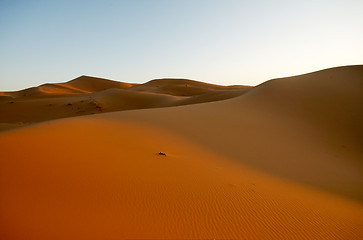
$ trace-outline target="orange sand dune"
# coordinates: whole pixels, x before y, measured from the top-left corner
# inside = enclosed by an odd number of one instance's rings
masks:
[[[360,239],[362,235],[363,208],[360,204],[281,180],[258,172],[214,154],[200,146],[180,137],[153,126],[131,123],[126,121],[89,118],[79,118],[46,123],[0,134],[1,156],[0,239],[225,239]],[[160,151],[166,152],[167,156],[156,155]]]
[[[0,116],[0,130],[8,129],[33,123],[54,119],[116,111],[174,106],[200,103],[227,99],[242,95],[249,89],[245,86],[229,86],[231,87],[220,86],[182,79],[166,79],[154,80],[141,85],[118,82],[105,79],[83,76],[65,83],[51,84],[46,84],[36,87],[14,92],[4,92],[0,93],[0,112],[5,113]]]
[[[57,118],[67,118],[0,132],[0,239],[264,239],[363,239],[363,162],[362,141],[363,66],[345,66],[288,78],[272,80],[248,89],[242,86],[222,87],[182,79],[168,80],[155,80],[145,84],[130,86],[122,85],[103,88],[102,80],[67,82],[70,94],[48,97],[12,97],[2,93],[0,103],[0,128],[5,129]],[[54,92],[54,88],[42,91]],[[166,156],[158,154],[165,151]]]

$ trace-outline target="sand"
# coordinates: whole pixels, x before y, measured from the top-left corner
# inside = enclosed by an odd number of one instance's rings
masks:
[[[0,133],[0,239],[363,239],[363,201],[362,127],[363,71],[363,66],[346,66],[288,78],[272,80],[255,87],[223,87],[183,79],[155,80],[141,85],[112,82],[90,78],[86,81],[73,80],[67,83],[82,82],[83,86],[69,83],[74,89],[61,94],[52,87],[48,95],[18,96],[19,92],[2,93],[1,118],[3,129],[11,129]],[[90,94],[103,110],[93,115],[89,112],[79,117],[71,108],[81,106]],[[60,104],[55,110],[33,112],[47,104]],[[123,99],[123,108],[118,110],[114,99]],[[162,151],[166,156],[158,155]]]

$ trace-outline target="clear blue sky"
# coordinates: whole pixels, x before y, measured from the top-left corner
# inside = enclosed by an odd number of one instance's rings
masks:
[[[49,82],[63,82],[81,75],[88,75],[130,82],[144,82],[156,78],[175,77],[187,78],[224,85],[235,84],[255,85],[272,78],[294,75],[341,65],[363,64],[363,0],[288,0],[263,1],[225,0],[98,0],[47,0],[41,1],[23,0],[0,0],[0,90],[16,90]]]

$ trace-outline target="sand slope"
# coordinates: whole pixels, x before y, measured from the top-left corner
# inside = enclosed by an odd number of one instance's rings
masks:
[[[219,156],[181,137],[171,134],[153,126],[132,123],[125,121],[88,118],[80,118],[47,123],[30,127],[2,133],[0,137],[0,145],[4,147],[1,153],[1,162],[0,233],[1,239],[325,239],[359,239],[362,235],[363,208],[359,204],[268,176]],[[155,155],[160,151],[167,152],[167,157]]]

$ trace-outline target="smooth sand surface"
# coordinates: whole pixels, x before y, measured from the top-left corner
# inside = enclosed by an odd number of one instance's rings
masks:
[[[124,121],[88,118],[52,122],[7,132],[0,135],[0,143],[3,148],[1,166],[1,239],[360,239],[362,232],[363,209],[360,204],[285,181],[258,172],[219,156],[187,140],[152,126]],[[167,156],[156,155],[160,151],[165,152]]]
[[[39,96],[15,97],[3,92],[2,102],[13,98],[14,103],[7,103],[0,126],[4,129],[17,128],[0,133],[0,239],[363,239],[363,167],[362,140],[363,66],[346,66],[288,78],[273,80],[252,88],[218,86],[187,80],[155,80],[143,85],[122,85],[118,87],[103,86],[102,79],[71,86],[88,93],[75,93],[49,97]],[[69,118],[76,115],[71,109],[74,105],[89,104],[82,97],[94,95],[93,103],[114,112]],[[60,110],[39,111],[37,116],[27,109],[40,109],[44,99],[63,105],[73,99],[72,106],[59,106]],[[20,127],[28,121],[17,121],[11,105],[23,103],[21,119],[27,117],[38,124]],[[124,99],[124,108],[118,111],[114,99]],[[57,118],[66,118],[53,121],[43,121]]]

